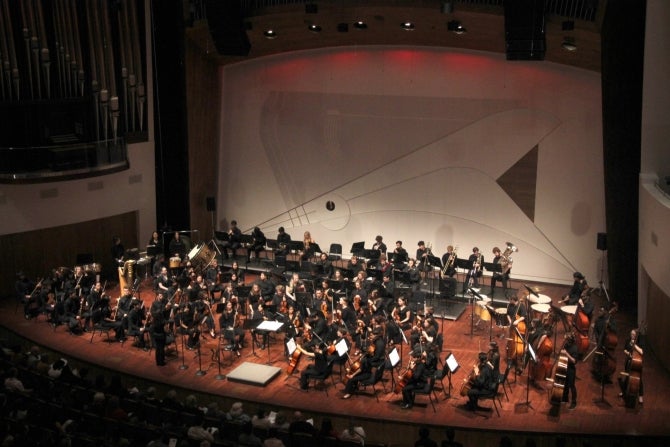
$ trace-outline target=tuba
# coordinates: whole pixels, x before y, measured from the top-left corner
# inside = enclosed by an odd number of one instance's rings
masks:
[[[118,267],[119,282],[120,290],[121,290],[125,287],[133,288],[134,284],[135,276],[135,268],[136,260],[126,260],[122,266]]]
[[[511,254],[518,251],[517,247],[510,242],[506,242],[507,247],[501,256],[500,263],[502,272],[500,273],[503,275],[507,273],[511,269],[513,261],[511,257]]]

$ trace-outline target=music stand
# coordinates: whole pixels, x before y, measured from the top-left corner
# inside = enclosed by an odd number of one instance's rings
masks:
[[[259,359],[259,355],[255,353],[255,346],[256,342],[255,331],[256,327],[258,326],[259,320],[245,319],[243,325],[243,329],[251,331],[252,337],[252,353],[247,356],[253,355]]]
[[[291,241],[287,243],[287,249],[293,252],[302,251],[305,249],[304,242],[302,241]]]
[[[394,390],[395,388],[395,375],[392,371],[400,364],[401,360],[401,356],[398,352],[397,348],[395,346],[387,355],[389,363],[391,366],[391,380],[392,378],[391,389]]]
[[[264,331],[268,333],[275,333],[284,326],[285,323],[271,320],[263,320],[256,328],[256,330]],[[270,344],[268,339],[268,343],[266,343],[268,358],[267,364],[269,365],[273,363],[270,360]]]
[[[461,258],[457,258],[455,262],[455,264],[456,268],[461,270],[462,271],[469,272],[473,267],[473,263],[474,262],[469,259]],[[465,278],[463,278],[463,283],[465,282]],[[464,284],[464,288],[468,285]],[[459,274],[457,269],[457,276]]]
[[[451,351],[446,358],[445,361],[448,367],[447,373],[448,381],[448,385],[447,398],[451,398],[451,390],[453,389],[452,380],[452,375],[460,366],[453,353]]]
[[[527,329],[524,337],[523,338],[515,325],[514,328],[520,338],[522,338],[524,345],[524,353],[528,352],[533,362],[537,362],[537,357],[531,345],[527,339],[530,331]],[[530,378],[530,367],[531,363],[529,360],[527,367],[527,380],[526,397],[526,401],[521,403],[529,408],[534,409],[530,402],[529,398]]]
[[[479,289],[475,290],[474,288],[470,287],[468,290],[470,294],[470,299],[469,297],[470,302],[471,312],[471,327],[470,334],[471,338],[474,334],[474,311],[475,299],[483,300],[482,296],[477,293]]]
[[[364,241],[362,242],[356,242],[352,244],[350,251],[350,253],[357,256],[361,255],[364,251],[364,247],[365,243]]]

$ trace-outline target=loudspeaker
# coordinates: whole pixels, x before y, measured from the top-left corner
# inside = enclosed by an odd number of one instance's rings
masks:
[[[206,207],[208,212],[211,212],[216,210],[216,206],[215,199],[214,197],[206,197]]]
[[[605,233],[597,233],[597,249],[600,250],[607,250],[607,234]]]
[[[218,53],[224,55],[247,56],[250,50],[250,42],[246,30],[247,25],[243,21],[241,0],[207,0],[205,5],[209,30]]]

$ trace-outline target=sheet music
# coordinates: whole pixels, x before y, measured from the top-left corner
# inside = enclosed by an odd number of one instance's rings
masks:
[[[284,324],[283,322],[274,321],[268,320],[264,320],[255,328],[258,330],[263,330],[268,331],[275,332],[281,328]]]
[[[288,352],[288,355],[291,356],[297,348],[297,346],[295,340],[292,338],[290,338],[286,343],[287,348]]]
[[[336,350],[339,356],[341,357],[345,355],[348,351],[349,349],[345,340],[343,339],[336,344]]]
[[[396,366],[400,361],[401,360],[397,348],[393,348],[389,353],[389,360],[392,366],[392,368]]]
[[[459,367],[459,365],[453,353],[447,357],[446,362],[448,366],[451,373],[454,373]]]

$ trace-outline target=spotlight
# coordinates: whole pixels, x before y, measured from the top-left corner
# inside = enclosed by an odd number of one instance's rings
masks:
[[[457,20],[452,20],[447,23],[447,29],[457,34],[462,34],[466,32],[467,32],[466,28],[462,26],[461,22]]]
[[[565,40],[561,45],[564,50],[572,52],[577,50],[577,45],[573,42],[575,41]]]
[[[411,31],[415,29],[415,27],[414,23],[410,22],[404,22],[401,24],[401,28],[408,31]]]
[[[367,29],[367,25],[365,22],[361,21],[358,21],[353,24],[354,28],[361,30]]]
[[[317,33],[322,31],[322,27],[320,25],[314,24],[312,24],[308,26],[308,30],[312,32]]]
[[[265,37],[269,39],[273,39],[277,37],[277,33],[273,30],[272,29],[268,29],[263,33]]]

